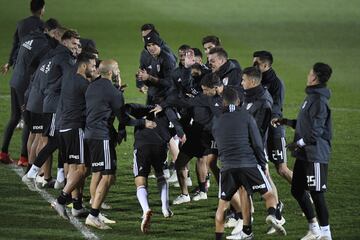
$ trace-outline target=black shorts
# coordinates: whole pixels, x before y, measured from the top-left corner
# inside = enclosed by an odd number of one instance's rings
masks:
[[[156,176],[159,177],[163,175],[163,166],[165,161],[167,157],[167,147],[163,145],[148,144],[140,147],[134,150],[133,169],[134,176],[137,177],[137,176],[148,177],[152,165]]]
[[[208,142],[208,144],[204,153],[204,155],[208,155],[212,154],[214,155],[218,155],[218,151],[216,142],[211,134],[210,134]]]
[[[186,135],[187,139],[185,143],[181,145],[179,150],[191,158],[195,157],[199,158],[203,157],[206,149],[202,143],[201,139],[202,133],[202,128],[195,125],[193,125],[185,130]]]
[[[89,149],[89,152],[91,160],[91,168],[92,172],[101,172],[103,176],[104,175],[114,175],[116,171],[116,160],[117,162],[116,155],[115,146],[113,142],[109,140],[86,139],[86,143]]]
[[[55,125],[56,113],[43,113],[43,121],[44,129],[43,134],[44,136],[53,137],[55,136]]]
[[[64,163],[73,164],[84,164],[88,167],[90,167],[90,162],[88,150],[85,143],[84,138],[84,132],[81,128],[77,129],[59,130],[59,150],[63,159]]]
[[[286,147],[285,149],[286,143],[285,138],[283,137],[278,137],[276,138],[269,136],[267,142],[267,149],[268,159],[275,164],[285,163],[287,162]]]
[[[221,171],[220,175],[220,179],[219,198],[226,201],[230,201],[233,196],[242,185],[250,195],[254,192],[258,192],[262,195],[271,190],[271,186],[265,174],[260,167],[253,167],[251,168],[237,168]]]
[[[30,114],[29,129],[31,133],[35,133],[35,134],[39,133],[43,133],[44,129],[43,118],[43,114],[31,112],[29,112]]]
[[[325,192],[327,189],[327,182],[328,164],[319,163],[313,162],[309,162],[300,160],[296,160],[294,165],[293,174],[292,185],[297,183],[297,186],[301,186],[306,189],[310,191]]]

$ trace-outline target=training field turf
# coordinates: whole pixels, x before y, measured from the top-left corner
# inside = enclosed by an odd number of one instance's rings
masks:
[[[290,1],[284,0],[232,1],[165,1],[111,0],[93,1],[47,0],[45,18],[56,17],[64,26],[77,29],[82,37],[95,39],[101,59],[114,58],[119,62],[123,82],[129,85],[125,95],[127,102],[144,103],[144,97],[136,90],[134,78],[138,65],[139,54],[143,47],[139,30],[141,24],[149,22],[154,23],[163,38],[175,50],[182,43],[201,48],[201,38],[206,35],[218,35],[231,58],[237,58],[243,67],[250,66],[253,51],[266,49],[272,52],[275,60],[274,68],[285,84],[286,92],[284,115],[294,119],[304,97],[304,90],[309,69],[318,60],[332,65],[333,75],[329,83],[333,95],[331,100],[334,134],[332,145],[332,156],[329,168],[327,201],[330,213],[330,223],[334,239],[360,239],[360,166],[359,162],[360,132],[360,85],[359,81],[360,31],[360,2],[355,0],[343,1]],[[212,178],[208,200],[171,207],[175,214],[172,219],[163,219],[161,212],[161,207],[155,180],[150,178],[150,204],[155,213],[150,233],[145,236],[140,232],[141,210],[136,198],[132,174],[132,129],[128,128],[128,141],[117,147],[118,158],[117,184],[111,188],[106,201],[114,207],[107,214],[118,222],[111,231],[90,230],[102,239],[214,239],[214,217],[217,204],[217,186]],[[69,223],[59,217],[39,194],[29,191],[13,170],[0,164],[0,239],[82,239],[81,233]],[[11,47],[12,37],[17,20],[29,16],[28,1],[15,0],[9,1],[0,0],[0,21],[1,25],[0,64],[6,63]],[[272,164],[271,171],[281,199],[285,204],[284,214],[288,235],[279,239],[298,239],[307,232],[307,224],[297,204],[290,194],[290,185],[278,177]],[[0,77],[0,135],[2,143],[3,131],[10,114],[9,80],[11,73]],[[263,234],[266,230],[264,203],[255,195],[255,218],[253,229],[257,239],[276,239]],[[19,156],[20,131],[16,130],[9,151],[15,159]],[[171,202],[180,191],[171,186],[170,193]],[[287,140],[291,140],[294,131],[287,130]],[[295,160],[288,156],[290,169]],[[51,195],[56,196],[59,192],[52,190]],[[196,176],[193,172],[192,179],[196,184]],[[86,189],[86,200],[89,195]]]

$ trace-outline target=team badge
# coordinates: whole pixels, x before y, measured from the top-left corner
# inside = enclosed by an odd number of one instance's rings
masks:
[[[252,107],[253,103],[248,103],[246,107],[246,110],[248,110]]]
[[[160,65],[158,63],[157,67],[157,71],[160,72]]]
[[[222,80],[225,87],[226,85],[227,87],[228,81],[228,77],[227,77]]]

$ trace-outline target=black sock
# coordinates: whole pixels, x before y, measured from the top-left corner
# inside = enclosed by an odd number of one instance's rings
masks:
[[[268,215],[273,215],[274,217],[276,213],[276,209],[273,207],[271,207],[267,209],[268,213]]]
[[[199,190],[202,192],[206,192],[206,182],[203,182],[199,184]]]
[[[83,209],[82,208],[82,200],[79,196],[79,198],[74,198],[72,199],[73,203],[73,208],[77,210]]]
[[[32,164],[29,163],[26,170],[25,174],[27,174],[30,169],[31,169],[32,165]]]
[[[276,219],[281,220],[281,213],[279,208],[276,208],[275,215]]]
[[[235,214],[235,218],[236,220],[241,219],[243,219],[242,212],[236,212]]]
[[[46,179],[44,179],[48,182],[52,180],[52,179],[51,175],[49,178]]]
[[[215,232],[215,240],[222,240],[223,234],[223,232]]]
[[[250,225],[243,225],[243,230],[242,230],[245,234],[250,235],[252,232],[252,226]]]
[[[98,216],[100,212],[100,210],[99,209],[95,209],[91,208],[90,213],[92,216],[97,217],[98,217]]]
[[[57,202],[60,204],[65,205],[66,201],[69,196],[70,195],[62,191],[61,192],[58,198],[57,197]]]

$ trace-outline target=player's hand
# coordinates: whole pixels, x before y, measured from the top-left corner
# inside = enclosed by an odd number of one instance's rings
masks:
[[[161,106],[157,104],[154,106],[156,107],[151,110],[150,111],[151,114],[153,112],[155,116],[155,118],[157,114],[163,110]]]
[[[187,139],[185,134],[184,133],[183,137],[180,138],[179,136],[179,142],[180,140],[181,144],[184,144],[185,143]]]
[[[299,147],[296,142],[293,142],[286,145],[287,150],[288,149],[293,152],[297,150]]]
[[[287,121],[289,120],[285,118],[273,118],[271,121],[271,125],[276,128],[278,126],[282,125],[286,125]]]
[[[157,125],[154,121],[152,121],[145,119],[145,127],[150,129],[154,129]]]
[[[138,90],[141,92],[145,94],[147,94],[148,90],[148,87],[145,85],[143,86]]]
[[[119,145],[120,143],[121,145],[121,143],[124,139],[125,143],[127,139],[127,134],[125,129],[122,129],[118,131],[117,141]]]
[[[145,71],[147,70],[141,69],[140,68],[137,74],[139,80],[144,81],[148,80],[150,75]]]
[[[2,66],[1,67],[1,73],[5,75],[6,73],[7,75],[7,71],[8,72],[10,67],[9,63],[7,63]]]

